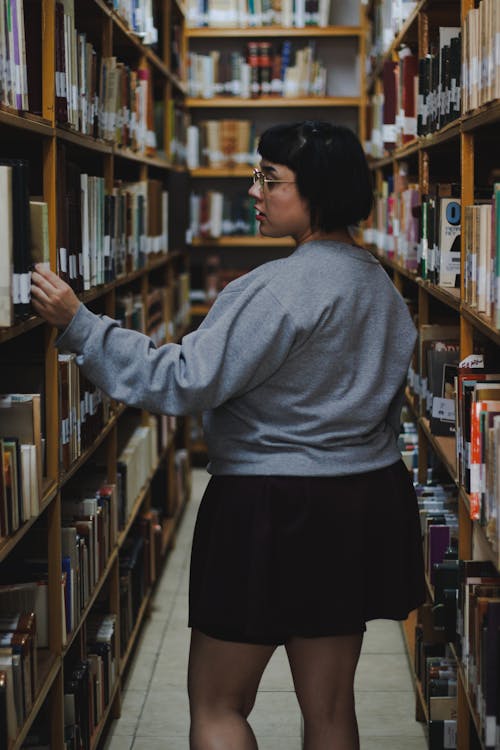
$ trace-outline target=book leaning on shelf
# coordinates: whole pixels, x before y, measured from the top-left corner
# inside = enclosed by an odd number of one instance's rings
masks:
[[[8,747],[8,741],[15,738],[19,729],[34,703],[38,686],[37,657],[37,639],[36,620],[34,612],[14,613],[3,612],[0,618],[0,683],[0,713],[5,721],[0,722],[0,738],[3,747]]]

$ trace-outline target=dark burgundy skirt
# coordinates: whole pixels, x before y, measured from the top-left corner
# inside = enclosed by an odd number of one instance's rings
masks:
[[[191,561],[189,625],[213,637],[250,643],[282,643],[291,636],[312,637],[343,635],[364,632],[366,621],[378,618],[401,620],[424,601],[426,597],[421,538],[417,502],[410,475],[400,460],[392,466],[363,474],[337,477],[265,476],[215,476],[211,478],[201,503],[195,528]]]

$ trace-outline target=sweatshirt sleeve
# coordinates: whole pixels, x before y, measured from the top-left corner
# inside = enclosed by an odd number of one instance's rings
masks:
[[[287,356],[295,337],[295,326],[289,313],[265,286],[253,291],[249,288],[239,293],[227,290],[220,295],[211,311],[200,327],[183,338],[181,344],[167,344],[157,348],[149,337],[139,332],[123,329],[112,318],[96,316],[82,304],[69,325],[55,343],[59,349],[76,353],[78,364],[87,377],[114,399],[155,412],[177,415],[194,413],[213,408],[236,396],[254,388],[276,371]]]

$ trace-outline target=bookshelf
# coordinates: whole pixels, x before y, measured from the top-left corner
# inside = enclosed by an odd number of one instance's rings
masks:
[[[471,271],[466,262],[464,246],[467,222],[464,218],[465,207],[482,202],[482,187],[490,188],[490,199],[500,163],[496,142],[500,112],[498,99],[489,88],[498,76],[498,61],[493,57],[490,69],[487,64],[476,80],[464,61],[466,28],[473,10],[480,14],[494,6],[469,0],[453,3],[424,0],[414,3],[403,23],[392,27],[387,3],[375,0],[366,5],[368,36],[378,28],[378,38],[384,37],[382,27],[386,22],[385,48],[368,51],[371,66],[366,78],[367,114],[367,150],[371,156],[377,202],[372,224],[365,229],[366,242],[384,265],[397,287],[410,302],[420,329],[431,324],[445,324],[457,327],[460,360],[480,351],[497,373],[500,333],[494,318],[499,299],[491,292],[489,315],[466,297]],[[390,85],[384,75],[393,63],[402,75],[401,50],[406,48],[420,60],[432,57],[439,48],[440,26],[460,30],[463,79],[460,83],[462,106],[450,120],[445,116],[436,129],[426,133],[418,130],[401,141],[402,122],[394,122],[389,112],[380,108],[380,96],[390,97]],[[429,457],[435,456],[449,483],[454,486],[457,499],[459,560],[489,561],[498,572],[498,550],[487,524],[471,518],[471,496],[464,485],[457,462],[456,438],[434,435],[425,408],[425,396],[407,388],[407,408],[418,426],[418,480],[425,484]],[[439,273],[428,272],[426,249],[422,213],[418,213],[419,236],[413,246],[409,245],[404,207],[397,194],[413,183],[417,188],[419,210],[429,200],[437,183],[457,184],[461,210],[460,288],[441,285]],[[429,748],[451,746],[463,750],[488,750],[496,745],[486,738],[484,717],[478,707],[478,687],[473,674],[457,649],[458,639],[448,644],[457,669],[456,744],[438,745],[431,735]],[[415,652],[415,625],[420,622],[430,639],[442,637],[443,631],[430,623],[426,604],[422,611],[414,612],[404,626],[409,661],[415,676],[416,692],[416,716],[420,721],[429,722],[429,705],[424,688],[416,673]],[[481,45],[488,50],[488,32],[496,33],[498,19],[491,14],[489,22],[482,24]],[[473,85],[478,87],[476,104],[472,106],[463,103]],[[427,117],[422,100],[416,102],[415,116]],[[429,604],[433,605],[433,587],[429,584]],[[428,96],[428,91],[419,87],[419,95]],[[441,79],[443,91],[451,83]],[[419,67],[416,78],[422,80],[423,74]],[[392,129],[383,131],[384,124],[392,124]],[[480,689],[488,690],[485,681]]]
[[[218,191],[224,195],[223,204],[229,203],[229,196],[238,193],[243,202],[255,156],[254,149],[259,133],[270,125],[295,119],[330,119],[350,126],[364,137],[365,71],[361,61],[364,55],[366,35],[364,15],[360,4],[344,2],[325,4],[323,25],[303,24],[292,15],[290,24],[280,26],[280,18],[267,19],[262,25],[249,6],[248,15],[217,27],[218,10],[216,1],[208,5],[208,20],[201,19],[196,8],[188,7],[185,37],[191,72],[186,103],[190,113],[192,126],[199,129],[200,151],[195,147],[194,163],[188,158],[192,193],[202,196],[209,190]],[[206,263],[208,254],[219,256],[222,271],[243,271],[286,253],[292,246],[289,241],[271,242],[259,237],[248,209],[241,207],[245,229],[202,230],[194,229],[191,233],[191,256],[194,287],[202,291],[206,284]],[[250,126],[236,148],[238,152],[233,159],[229,153],[225,163],[215,167],[211,154],[221,147],[205,143],[202,128],[207,120],[216,120],[222,129],[224,121],[251,121]],[[317,95],[304,95],[287,89],[286,70],[298,60],[304,49],[311,51],[312,59],[326,68],[326,83]],[[248,62],[253,90],[244,96],[237,95],[241,85],[236,82],[239,68],[228,71],[229,59],[237,66]],[[198,83],[194,72],[200,59],[206,64],[212,56],[218,55],[210,85]],[[268,94],[267,73],[262,66],[273,65],[274,72],[269,68],[269,84],[273,92]],[[280,63],[288,54],[291,59],[278,70]],[[258,52],[254,58],[251,45],[256,45]],[[208,158],[204,158],[203,149],[208,150]],[[284,19],[287,11],[284,5],[282,11]],[[223,140],[225,135],[222,131],[218,137]],[[202,92],[201,96],[194,93],[198,89]],[[243,12],[239,7],[235,15]],[[235,56],[241,59],[235,64]]]
[[[15,500],[4,463],[6,439],[2,432],[0,483],[1,522],[0,545],[0,611],[10,611],[5,589],[17,582],[37,581],[47,592],[41,607],[36,602],[38,648],[29,640],[29,663],[38,674],[30,689],[24,681],[22,705],[9,706],[8,741],[1,721],[1,744],[11,750],[35,745],[57,750],[73,746],[76,723],[88,750],[101,746],[109,719],[119,717],[123,683],[162,565],[175,541],[176,531],[190,494],[189,420],[160,417],[114,402],[91,390],[74,373],[67,392],[63,377],[64,366],[54,345],[58,333],[28,311],[21,316],[11,313],[10,323],[0,328],[0,393],[39,393],[43,441],[37,454],[43,464],[36,492],[32,473],[17,497],[24,499],[29,484],[32,506],[28,510],[16,501],[17,521],[7,503]],[[181,2],[163,0],[153,3],[153,17],[141,14],[145,27],[132,27],[133,20],[101,0],[78,0],[62,3],[45,0],[24,0],[26,28],[31,24],[26,40],[27,79],[38,69],[40,92],[28,86],[30,110],[11,106],[4,79],[0,88],[0,159],[17,158],[29,164],[29,195],[46,204],[45,255],[52,268],[65,272],[83,302],[96,312],[116,317],[125,309],[122,325],[142,328],[159,342],[178,341],[189,328],[189,261],[185,246],[187,175],[183,160],[185,82],[183,69],[185,9]],[[102,226],[102,234],[92,239],[92,249],[72,246],[82,231],[69,217],[72,184],[63,182],[74,169],[79,181],[85,176],[102,186],[102,203],[95,192],[94,212],[108,200],[115,219],[126,208],[129,222],[121,221],[121,233]],[[122,99],[114,99],[99,74],[105,61],[119,68]],[[63,536],[78,525],[79,545],[75,565],[67,554]],[[92,720],[85,722],[79,713],[80,689],[93,696]],[[82,515],[68,509],[90,495],[91,501]],[[67,394],[72,398],[69,433],[64,423]],[[84,64],[95,58],[94,78],[83,76]],[[74,700],[76,719],[64,715],[68,701]],[[109,629],[104,642],[92,634],[104,626]],[[103,493],[107,484],[109,495],[94,503],[95,493]],[[63,462],[68,439],[72,451],[69,462]],[[106,686],[102,692],[96,690],[96,674]],[[86,661],[90,672],[74,676]],[[75,43],[81,56],[68,57]],[[2,685],[0,701],[5,706],[6,695]],[[131,195],[136,188],[142,197],[136,201]],[[13,676],[2,661],[0,671]],[[89,279],[81,270],[89,262]],[[9,456],[9,471],[18,466]],[[122,108],[126,89],[129,107]],[[69,234],[60,234],[66,220]],[[65,268],[63,248],[69,252]]]

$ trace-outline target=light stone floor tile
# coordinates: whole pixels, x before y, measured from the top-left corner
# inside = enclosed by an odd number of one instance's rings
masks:
[[[176,736],[187,737],[189,733],[189,706],[186,688],[166,687],[166,688],[151,690],[148,695],[140,718],[137,730],[137,736],[147,736],[161,738],[167,736]]]
[[[402,654],[406,653],[401,626],[399,622],[384,620],[375,620],[367,622],[367,630],[364,636],[363,642],[362,653],[391,654],[395,653]]]
[[[355,682],[355,691],[403,691],[408,690],[411,678],[407,661],[405,654],[375,654],[362,654],[359,661]]]
[[[365,738],[361,738],[361,750],[427,750],[428,745],[423,733],[422,732],[422,737],[405,737],[404,739],[391,737]]]
[[[209,478],[205,471],[197,469],[193,473],[193,498],[186,509],[175,547],[171,552],[132,662],[123,694],[122,717],[111,724],[104,750],[188,750],[189,712],[186,684],[190,632],[187,627],[189,563],[193,529],[200,497]],[[361,738],[361,750],[427,750],[422,726],[414,720],[415,701],[401,629],[398,623],[378,620],[368,623],[356,683],[356,696]],[[249,720],[257,736],[260,750],[300,750],[300,714],[293,690],[293,684],[284,648],[280,647],[275,652],[262,679],[256,703]]]
[[[360,736],[368,738],[385,737],[401,738],[402,743],[408,737],[421,737],[423,733],[422,727],[415,719],[415,695],[408,685],[408,692],[384,692],[364,691],[356,693],[356,704]]]
[[[123,736],[115,734],[110,734],[105,743],[102,750],[129,750],[132,748],[132,744],[134,740],[134,735],[127,736]]]

